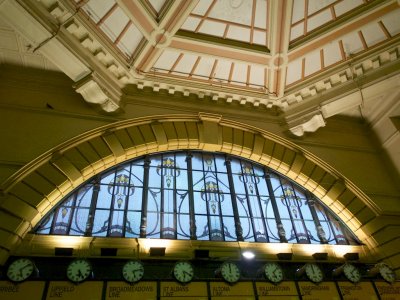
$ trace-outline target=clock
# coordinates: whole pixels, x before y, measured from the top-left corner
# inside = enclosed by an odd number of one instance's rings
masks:
[[[378,265],[379,271],[379,272],[383,279],[388,282],[391,283],[393,283],[396,279],[396,277],[395,272],[386,264],[382,263]]]
[[[240,270],[238,266],[235,263],[231,262],[226,262],[221,265],[220,271],[223,279],[229,283],[233,283],[237,282],[240,278]]]
[[[308,263],[304,266],[306,275],[309,279],[311,281],[315,283],[320,283],[323,279],[323,275],[322,271],[318,265],[314,263]]]
[[[128,282],[132,283],[141,280],[144,274],[144,267],[143,265],[140,261],[132,260],[125,263],[122,269],[122,274],[124,279]]]
[[[281,266],[277,263],[268,263],[264,265],[263,270],[264,268],[264,273],[267,279],[272,282],[274,283],[278,283],[282,281],[283,279],[283,271]]]
[[[194,275],[194,270],[192,264],[186,261],[179,261],[174,265],[173,272],[175,278],[181,283],[187,283],[191,281],[193,279]]]
[[[17,282],[21,282],[27,279],[35,272],[37,272],[37,269],[33,261],[27,258],[19,258],[11,263],[8,268],[7,271],[7,277],[12,281]]]
[[[74,260],[68,265],[67,270],[67,276],[69,280],[75,283],[78,283],[83,281],[89,278],[92,274],[92,267],[89,261],[85,259],[78,259]]]
[[[343,272],[346,278],[350,281],[354,283],[356,283],[360,281],[361,280],[361,276],[360,272],[358,268],[351,264],[346,263],[343,267]]]

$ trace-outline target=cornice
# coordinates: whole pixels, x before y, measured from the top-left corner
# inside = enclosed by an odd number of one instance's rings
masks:
[[[123,105],[122,100],[124,86],[135,85],[138,89],[151,88],[155,93],[166,91],[172,95],[179,91],[184,97],[195,96],[199,99],[210,97],[213,101],[237,102],[241,105],[253,105],[255,109],[261,108],[274,110],[279,109],[283,111],[286,122],[286,127],[296,135],[302,135],[306,132],[312,132],[325,125],[326,118],[341,112],[345,107],[338,102],[334,106],[332,103],[347,95],[400,72],[400,34],[325,71],[313,75],[302,81],[286,87],[283,86],[287,62],[277,66],[270,65],[274,80],[269,83],[272,93],[267,89],[258,89],[232,84],[217,84],[209,80],[185,79],[155,72],[142,72],[135,69],[136,61],[129,61],[125,55],[115,48],[105,36],[96,29],[92,21],[73,3],[67,0],[52,0],[50,5],[48,1],[26,2],[18,2],[11,0],[4,0],[0,6],[0,12],[18,32],[34,43],[34,47],[56,65],[72,79],[77,92],[81,94],[87,102],[98,104],[105,112],[117,112],[122,110]],[[281,59],[287,42],[280,40],[280,48],[272,49],[273,54],[253,52],[255,56],[267,59]],[[171,41],[183,39],[181,30],[175,37],[157,27],[151,38],[155,38],[158,33],[168,39],[166,48]],[[153,56],[160,52],[161,46],[153,51],[149,47],[151,40],[143,42],[138,51],[146,51]],[[170,18],[175,15],[184,2],[178,2],[166,12]],[[20,26],[21,21],[27,22],[28,18],[32,27],[40,33],[32,35],[32,30],[28,31]],[[175,21],[162,19],[162,22],[174,32],[179,29]],[[369,10],[385,4],[379,1],[364,9]],[[285,18],[281,14],[274,22],[277,27]],[[285,13],[291,9],[291,4],[284,2]],[[358,101],[354,100],[346,105],[359,105]],[[142,66],[145,54],[140,54]],[[8,14],[18,16],[13,19]],[[154,19],[152,25],[158,26]],[[147,61],[145,69],[150,65]]]

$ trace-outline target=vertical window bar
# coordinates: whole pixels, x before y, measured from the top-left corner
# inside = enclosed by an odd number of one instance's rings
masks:
[[[307,238],[309,244],[310,242],[311,244],[311,239],[307,230],[307,225],[306,227],[305,222],[299,203],[299,198],[296,193],[295,189],[292,183],[290,182],[289,184],[291,187],[294,194],[295,202],[296,200],[295,205],[297,206],[301,222],[303,226],[304,232]],[[302,205],[301,199],[300,202]],[[286,196],[285,197],[286,199]]]
[[[234,187],[234,183],[232,175],[231,160],[230,156],[226,156],[225,159],[225,163],[227,170],[228,179],[231,197],[233,211],[234,215],[235,229],[238,241],[244,241],[243,235],[243,231],[240,220],[239,215],[237,203],[236,199],[236,195]]]
[[[204,165],[204,156],[202,152],[201,156],[202,160],[203,182],[204,186],[204,192],[206,204],[207,218],[208,228],[209,240],[212,240],[211,227],[212,226],[211,221],[210,211],[209,206],[209,201],[212,200],[208,198],[208,194],[207,189],[205,172]]]
[[[79,190],[74,195],[74,200],[72,201],[71,210],[68,222],[68,226],[66,234],[69,235],[70,233],[71,226],[73,219],[73,218],[75,211],[76,206],[77,198]]]
[[[93,226],[95,211],[97,205],[97,201],[100,189],[100,179],[101,178],[97,177],[93,186],[93,191],[90,208],[89,209],[88,219],[86,225],[85,234],[83,235],[87,236],[91,236]]]
[[[281,188],[285,203],[287,204],[285,205],[288,211],[290,217],[291,225],[292,223],[292,228],[296,238],[297,243],[301,243],[300,242],[297,230],[295,224],[293,216],[291,211],[289,207],[289,202],[288,204],[287,198],[284,192],[282,181],[280,177],[278,177],[279,179],[280,188]]]
[[[251,222],[253,233],[253,235],[256,242],[256,233],[253,214],[251,204],[249,200],[249,194],[248,190],[247,183],[244,178],[245,174],[243,170],[243,161],[240,160],[241,175],[242,175],[244,187],[245,189],[246,199],[249,210],[249,217]]]
[[[217,189],[216,194],[218,198],[218,199],[219,217],[221,226],[222,236],[225,241],[225,231],[223,217],[221,203],[221,195],[220,191],[219,186],[218,174],[216,170],[215,174]],[[214,164],[214,166],[216,165],[215,160],[215,155],[212,155]]]
[[[267,185],[268,191],[275,217],[275,219],[277,226],[278,235],[280,239],[280,242],[285,243],[289,242],[288,241],[286,237],[286,233],[282,222],[280,216],[279,211],[273,189],[270,179],[270,175],[268,171],[264,167],[265,180]]]
[[[305,192],[305,194],[307,199],[307,203],[310,209],[311,214],[315,224],[318,238],[319,238],[321,243],[323,244],[327,244],[328,242],[326,238],[326,234],[322,227],[316,211],[315,206],[314,207],[315,202],[311,194],[307,189]]]
[[[326,207],[322,207],[322,208],[324,211],[328,225],[330,228],[332,232],[332,234],[337,245],[338,243],[339,245],[339,242],[335,233],[335,231],[333,227],[333,225],[328,215],[328,213],[326,209],[324,208]],[[346,240],[347,244],[348,244],[347,238]]]
[[[161,155],[160,158],[160,170],[161,184],[161,188],[160,211],[160,238],[164,238],[165,229],[164,224],[165,224],[164,219],[164,212],[165,198],[164,193],[167,192],[168,194],[168,191],[165,191],[164,186],[164,171],[165,173],[164,166],[164,155]]]
[[[120,187],[121,186],[116,187],[117,183],[116,181],[118,176],[118,171],[121,169],[116,169],[115,172],[113,187],[112,191],[111,200],[109,211],[108,223],[107,232],[106,236],[108,237],[111,236],[111,231],[113,216],[114,206],[115,202],[115,198],[116,188],[119,189]]]
[[[347,232],[348,231],[346,227],[344,226],[343,226],[342,222],[338,221],[339,226],[345,239],[347,245],[350,245],[350,242],[347,235],[348,235]],[[326,214],[329,221],[329,225],[330,223],[333,228],[332,220],[331,219],[333,218],[329,213],[325,207],[324,209]],[[337,238],[337,237],[335,232],[333,229],[333,233],[335,237],[336,240]],[[340,244],[339,242],[338,244]]]
[[[127,193],[125,197],[125,201],[123,217],[123,221],[122,236],[125,237],[126,231],[127,220],[128,208],[129,197],[132,196],[130,195],[131,181],[132,167],[132,163],[130,163],[129,166],[129,177],[127,189]],[[133,194],[131,195],[133,196]]]
[[[188,152],[186,158],[187,167],[188,185],[189,206],[190,222],[190,239],[195,240],[197,239],[196,232],[197,228],[196,227],[195,217],[194,202],[193,180],[192,167],[192,158],[193,156],[191,152]]]
[[[261,212],[262,225],[264,229],[265,237],[267,241],[268,242],[269,242],[269,238],[267,228],[265,222],[266,222],[266,218],[265,218],[261,203],[261,199],[258,188],[258,184],[254,183],[257,198],[257,202],[259,207],[260,214]],[[252,175],[256,182],[256,177],[253,164],[251,164],[253,174]],[[257,237],[256,240],[257,242]]]
[[[146,237],[147,225],[147,216],[148,198],[149,178],[149,170],[150,160],[148,156],[146,156],[144,160],[144,167],[143,184],[142,205],[141,214],[140,235],[141,239]]]
[[[172,170],[174,175],[173,180],[174,181],[173,188],[173,218],[174,234],[174,238],[177,239],[178,226],[177,225],[177,197],[176,199],[177,191],[176,187],[177,175],[177,169],[176,156],[174,153],[173,157],[174,159],[174,163],[173,165],[174,169]]]

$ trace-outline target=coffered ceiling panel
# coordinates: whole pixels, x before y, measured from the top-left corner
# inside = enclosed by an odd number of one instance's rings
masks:
[[[90,0],[82,6],[82,9],[93,22],[96,28],[97,28],[108,37],[111,43],[124,54],[125,58],[131,58],[137,50],[140,43],[144,36],[138,28],[119,6],[114,0]]]
[[[286,85],[291,85],[338,63],[343,62],[355,56],[373,48],[398,35],[400,31],[400,22],[395,20],[400,20],[400,7],[388,12],[382,10],[381,16],[376,16],[368,22],[363,21],[363,18],[347,27],[343,27],[340,31],[331,33],[332,40],[329,39],[325,44],[314,43],[315,48],[309,46],[298,50],[297,55],[295,50],[293,54],[289,54],[289,62],[287,68]],[[299,57],[296,56],[302,52],[305,53]]]
[[[206,56],[201,56],[191,53],[183,53],[173,50],[165,50],[155,64],[151,71],[155,74],[161,74],[178,76],[182,78],[191,79],[196,79],[210,81],[219,84],[243,86],[251,88],[263,89],[266,85],[267,69],[265,66],[255,65],[235,61],[230,61],[225,59]]]
[[[256,44],[266,46],[267,40],[268,7],[267,0],[232,0],[228,1],[214,0],[201,0],[192,12],[181,28],[188,31],[210,35],[226,39],[235,40],[251,44]]]
[[[306,36],[315,29],[319,28],[324,25],[337,20],[344,15],[348,14],[369,1],[365,0],[294,0],[292,17],[290,41]],[[369,2],[375,1],[374,0],[370,0]]]

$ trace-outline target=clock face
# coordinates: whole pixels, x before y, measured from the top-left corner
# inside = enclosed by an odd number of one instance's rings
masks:
[[[81,282],[89,278],[92,273],[92,269],[91,265],[87,260],[83,259],[76,259],[69,264],[67,268],[67,275],[68,279],[76,283]]]
[[[226,262],[222,264],[221,269],[221,274],[224,280],[225,280],[230,283],[234,283],[238,281],[240,278],[240,272],[239,268],[235,263],[231,262]]]
[[[396,280],[396,276],[394,272],[388,265],[384,264],[379,268],[379,272],[383,279],[390,283],[392,283]]]
[[[188,262],[184,261],[180,261],[175,264],[173,271],[174,276],[179,282],[183,283],[187,283],[191,281],[193,279],[194,275],[194,270],[192,265]]]
[[[283,272],[282,268],[279,264],[275,263],[266,263],[264,267],[264,272],[267,279],[274,283],[278,283],[283,280]]]
[[[321,282],[323,279],[323,275],[322,271],[319,266],[313,263],[309,263],[305,265],[305,271],[307,276],[312,282],[317,283]]]
[[[143,264],[139,261],[128,261],[128,263],[127,261],[123,267],[122,272],[122,274],[124,279],[129,282],[136,282],[143,278],[144,272],[144,268]]]
[[[20,258],[11,263],[8,268],[7,273],[7,277],[12,281],[17,282],[21,282],[25,280],[31,276],[34,272],[36,268],[34,264],[30,259],[24,258]]]
[[[360,281],[361,279],[361,275],[359,269],[354,266],[355,265],[349,264],[345,264],[343,270],[345,277],[350,281],[354,283],[356,283]]]

